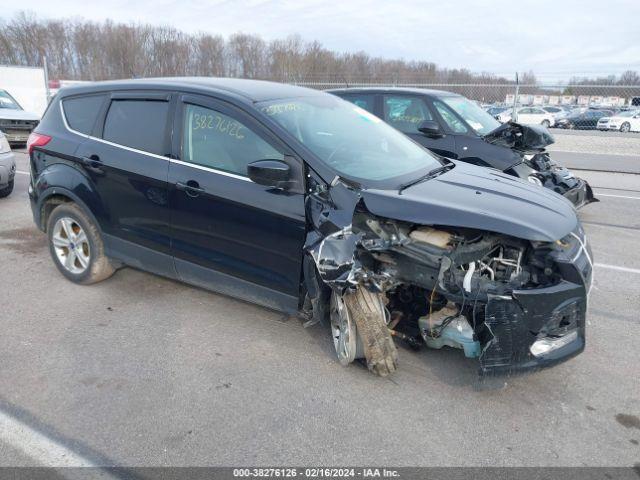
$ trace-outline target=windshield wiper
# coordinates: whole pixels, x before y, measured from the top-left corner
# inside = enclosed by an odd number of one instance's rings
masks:
[[[435,177],[449,170],[454,167],[454,163],[452,162],[443,165],[432,170],[427,174],[405,183],[400,185],[398,192],[400,194],[407,188],[417,184]]]

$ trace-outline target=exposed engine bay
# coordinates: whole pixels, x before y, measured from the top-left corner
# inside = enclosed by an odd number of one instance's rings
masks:
[[[530,241],[499,233],[469,228],[440,225],[424,225],[378,217],[367,210],[365,202],[357,197],[350,223],[339,228],[321,214],[307,249],[310,261],[305,263],[305,277],[309,290],[307,309],[311,322],[329,317],[339,359],[344,364],[365,356],[370,370],[383,376],[395,370],[397,358],[391,337],[414,349],[451,347],[462,349],[466,357],[479,359],[481,373],[513,372],[542,366],[543,362],[535,355],[539,351],[545,354],[559,349],[576,340],[583,330],[586,307],[586,290],[591,281],[591,256],[582,231],[574,232],[555,242]],[[320,197],[310,197],[309,208],[322,212],[324,207]],[[345,346],[336,341],[340,335],[348,337],[350,344]],[[372,338],[368,331],[376,326],[378,337]],[[335,226],[336,230],[325,235],[327,225]],[[579,341],[574,354],[582,350],[584,343]],[[352,302],[362,307],[357,314]],[[344,216],[338,216],[343,223],[348,219]]]

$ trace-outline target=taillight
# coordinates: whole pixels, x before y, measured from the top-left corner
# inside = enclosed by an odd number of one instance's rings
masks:
[[[34,147],[40,147],[44,146],[49,143],[52,137],[49,136],[33,132],[29,136],[27,142],[27,153],[30,155],[32,152]]]

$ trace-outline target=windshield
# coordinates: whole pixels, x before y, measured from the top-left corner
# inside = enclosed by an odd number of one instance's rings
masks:
[[[380,181],[393,178],[426,173],[440,166],[441,162],[432,154],[415,143],[398,131],[367,111],[351,103],[329,95],[323,96],[276,100],[257,104],[261,111],[273,119],[341,176],[362,180]]]
[[[621,112],[617,114],[617,116],[622,117],[632,117],[640,112],[636,111],[624,111],[626,112]]]
[[[480,135],[485,135],[498,128],[501,124],[493,117],[474,103],[463,97],[453,96],[446,96],[440,98],[459,115]]]
[[[22,110],[18,103],[4,90],[0,90],[0,108]]]

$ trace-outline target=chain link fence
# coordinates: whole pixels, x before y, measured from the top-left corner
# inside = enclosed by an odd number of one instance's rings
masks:
[[[323,90],[338,88],[397,87],[402,88],[415,88],[439,90],[457,93],[477,102],[484,106],[490,105],[511,107],[515,105],[519,107],[532,106],[557,106],[581,108],[598,108],[618,110],[640,109],[640,85],[598,85],[566,84],[495,84],[431,83],[412,83],[357,81],[291,81],[292,84]]]

